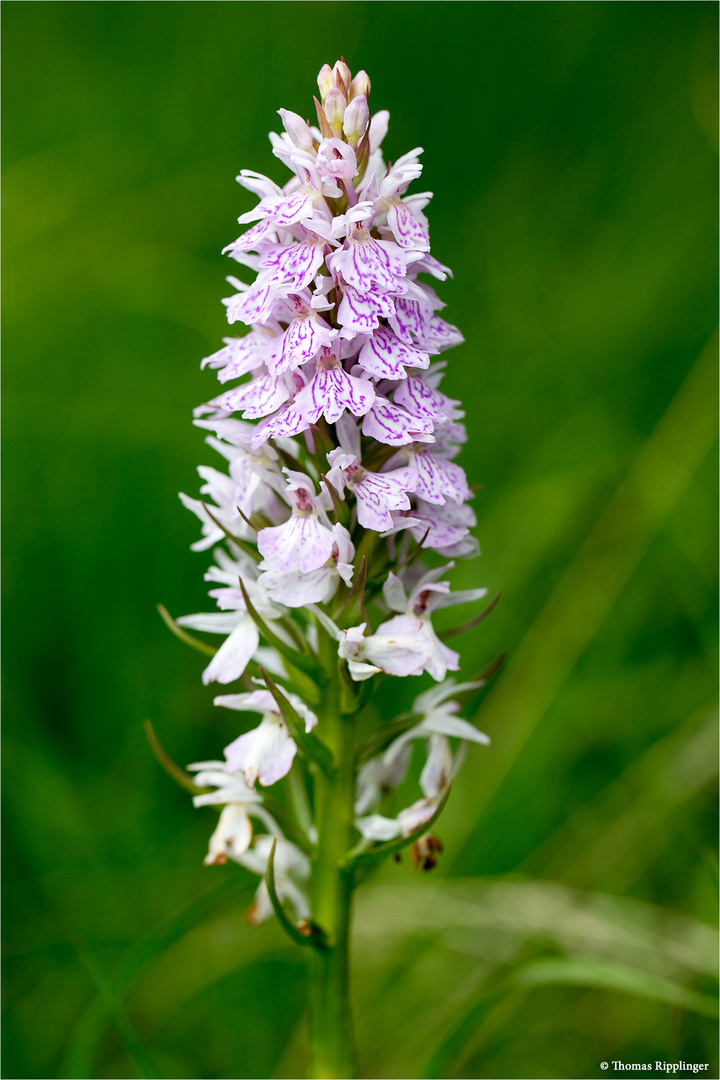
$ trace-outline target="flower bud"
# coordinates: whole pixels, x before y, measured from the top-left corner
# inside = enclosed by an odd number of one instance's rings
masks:
[[[334,66],[333,71],[336,87],[341,90],[347,98],[351,82],[352,76],[349,68],[342,58]]]
[[[281,117],[285,130],[296,147],[307,151],[312,150],[313,144],[313,138],[308,125],[299,115],[290,111],[283,109],[279,109],[278,113]]]
[[[365,132],[369,119],[369,110],[366,96],[362,95],[354,98],[346,108],[343,121],[343,131],[349,144],[354,147]]]
[[[324,101],[330,89],[336,85],[333,70],[328,64],[324,64],[320,71],[317,79],[321,100]]]
[[[328,93],[324,105],[324,111],[331,128],[335,137],[340,138],[342,133],[343,120],[346,108],[346,100],[342,92],[336,88],[332,88]]]
[[[355,97],[362,96],[368,97],[371,89],[371,83],[367,74],[364,70],[361,70],[352,81],[348,98],[352,101]]]

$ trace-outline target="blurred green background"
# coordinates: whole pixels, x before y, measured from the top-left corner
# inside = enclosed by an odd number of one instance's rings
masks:
[[[355,997],[363,1077],[597,1077],[601,1061],[701,1061],[718,1077],[714,1037],[716,583],[715,579],[716,67],[717,6],[713,3],[80,3],[4,2],[5,432],[5,972],[4,1077],[299,1077],[305,1073],[304,960],[273,923],[251,932],[241,917],[256,882],[240,868],[202,868],[213,812],[197,812],[155,764],[141,728],[148,716],[176,761],[211,758],[238,732],[199,681],[204,661],[168,635],[154,609],[161,599],[174,615],[205,609],[204,557],[187,550],[198,532],[175,492],[197,493],[196,463],[215,463],[189,416],[215,385],[198,360],[218,347],[224,328],[224,245],[237,236],[236,217],[255,201],[233,181],[241,166],[285,178],[266,141],[280,105],[308,116],[318,67],[340,57],[371,74],[373,108],[390,108],[389,158],[423,145],[433,253],[456,272],[439,290],[468,341],[450,354],[446,391],[465,400],[470,440],[461,459],[474,484],[483,558],[457,568],[456,585],[484,584],[504,597],[490,619],[460,641],[466,676],[506,648],[511,658],[477,715],[493,745],[473,750],[439,828],[447,851],[435,874],[418,880],[406,863],[387,867],[358,893]]]

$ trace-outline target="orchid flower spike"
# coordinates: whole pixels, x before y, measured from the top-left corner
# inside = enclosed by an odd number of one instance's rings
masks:
[[[281,132],[270,134],[273,153],[291,173],[283,186],[250,169],[236,178],[259,202],[239,217],[244,232],[224,250],[242,269],[227,278],[235,291],[225,301],[228,323],[244,328],[201,362],[216,373],[222,389],[195,410],[194,421],[221,462],[200,465],[201,499],[180,495],[202,526],[197,551],[214,550],[214,561],[205,575],[216,610],[169,620],[176,633],[211,657],[201,678],[233,687],[214,701],[237,717],[236,735],[224,750],[224,760],[194,764],[195,806],[221,808],[204,861],[210,866],[232,861],[263,878],[248,919],[255,923],[276,913],[292,939],[326,951],[327,963],[345,963],[354,868],[412,845],[415,864],[432,867],[443,844],[428,831],[443,808],[468,746],[487,744],[488,738],[459,716],[462,702],[483,682],[454,683],[461,659],[433,623],[437,612],[459,604],[474,605],[486,595],[483,586],[453,592],[448,575],[455,559],[477,555],[471,489],[457,457],[466,438],[461,403],[440,388],[446,371],[439,354],[464,341],[459,330],[439,314],[445,306],[428,280],[446,281],[451,271],[431,255],[426,209],[432,194],[407,192],[423,171],[418,147],[386,166],[382,146],[388,127],[388,112],[369,112],[370,79],[341,60],[320,70],[312,120],[280,107]],[[375,695],[382,726],[357,742],[357,718],[384,679],[411,677],[436,683],[420,692],[404,718],[385,717],[383,694]],[[314,1075],[350,1076],[350,1030],[324,1050],[313,1026]],[[312,1007],[337,1019],[343,1010],[322,996],[347,990],[328,976]],[[419,789],[407,806],[396,804],[409,776]],[[188,634],[187,630],[221,636],[219,649]]]

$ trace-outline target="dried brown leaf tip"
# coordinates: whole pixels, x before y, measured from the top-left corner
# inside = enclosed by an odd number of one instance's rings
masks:
[[[437,855],[444,851],[444,847],[442,842],[437,836],[429,832],[419,838],[411,847],[411,854],[414,870],[416,871],[421,867],[426,872],[432,870],[437,864]]]

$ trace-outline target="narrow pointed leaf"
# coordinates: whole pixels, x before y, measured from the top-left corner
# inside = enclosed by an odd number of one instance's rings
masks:
[[[286,467],[294,471],[302,472],[309,476],[302,460],[294,457],[286,450],[282,447],[277,445],[273,440],[270,440],[274,449],[284,463]]]
[[[340,629],[356,626],[367,621],[364,606],[364,597],[367,578],[367,560],[364,554],[361,558],[357,575],[347,600],[334,620]]]
[[[347,527],[350,519],[349,508],[347,502],[341,498],[337,490],[334,486],[327,478],[324,473],[320,473],[320,478],[330,495],[335,513],[336,521]]]
[[[377,729],[357,748],[356,759],[358,764],[362,764],[410,728],[421,722],[423,718],[422,714],[410,713],[397,718],[392,722]]]
[[[453,781],[451,779],[433,815],[416,830],[407,836],[397,838],[393,840],[378,844],[369,849],[352,852],[347,856],[346,865],[352,867],[361,866],[387,856],[395,854],[413,843],[430,830],[440,816],[448,800]]]
[[[254,607],[241,578],[238,578],[245,602],[248,614],[252,617],[261,634],[269,645],[276,649],[280,654],[296,667],[316,679],[322,677],[322,671],[319,665],[308,655],[299,652],[287,644],[270,629]]]
[[[275,837],[270,851],[266,875],[266,883],[270,900],[274,911],[281,925],[290,938],[297,944],[305,946],[311,945],[321,950],[327,949],[326,936],[320,927],[310,921],[306,921],[298,926],[288,917],[278,896],[275,888],[274,859],[277,842]]]
[[[161,604],[156,605],[158,611],[166,625],[177,638],[204,655],[213,657],[218,651],[216,647],[202,641],[185,632],[175,621],[170,615],[166,608]]]
[[[201,504],[210,518],[222,531],[226,537],[257,562],[259,562],[261,557],[257,549],[246,541],[236,536],[227,529],[222,524],[214,515],[206,503],[201,501]]]
[[[502,667],[507,657],[507,652],[503,651],[489,664],[483,669],[469,679],[468,682],[480,683],[482,687],[487,684]],[[456,696],[459,702],[464,703],[476,693],[480,686],[461,695]]]
[[[365,707],[373,691],[372,680],[365,680],[358,683],[353,681],[350,675],[346,664],[341,661],[338,665],[340,684],[340,711],[342,716],[352,716],[357,714]]]
[[[420,555],[423,549],[423,546],[430,532],[430,527],[429,525],[419,542],[418,541],[415,547],[411,552],[406,559],[399,563],[395,570],[399,570],[412,564]]]
[[[319,457],[328,453],[336,448],[334,443],[326,431],[316,424],[311,424],[310,429],[315,441],[315,456]]]
[[[280,826],[284,835],[299,847],[306,855],[311,855],[313,851],[313,846],[308,839],[307,832],[299,825],[294,813],[276,799],[263,792],[263,805]],[[295,770],[291,770],[291,775],[295,774]]]
[[[319,127],[324,138],[332,138],[333,134],[332,129],[329,124],[323,108],[315,96],[313,99],[315,104]]]
[[[498,593],[487,607],[478,615],[460,626],[440,631],[438,633],[439,638],[443,641],[450,640],[463,634],[482,622],[492,611],[500,599],[501,593]]]
[[[305,757],[314,762],[328,775],[332,775],[334,768],[333,755],[327,746],[311,732],[306,732],[304,722],[292,705],[263,667],[259,667],[260,674],[279,708],[286,723],[290,734],[299,750]]]
[[[144,727],[147,738],[154,756],[166,773],[180,786],[194,795],[200,794],[208,790],[196,784],[190,775],[173,761],[167,753],[157,737],[153,725],[149,720],[144,720]]]

